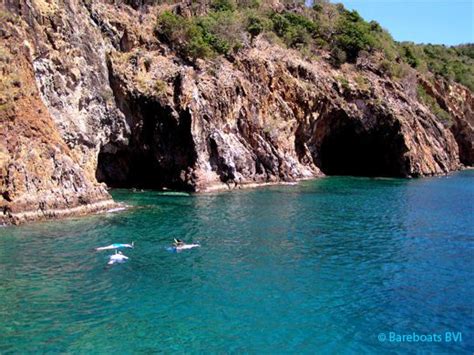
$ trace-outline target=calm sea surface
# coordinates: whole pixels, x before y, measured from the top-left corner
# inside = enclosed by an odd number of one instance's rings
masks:
[[[114,198],[135,207],[126,211],[68,220],[0,228],[0,353],[54,352],[108,353],[157,352],[223,352],[306,353],[445,352],[473,353],[474,346],[474,171],[466,171],[446,177],[408,180],[331,177],[302,183],[296,186],[279,186],[195,196],[161,196],[152,191],[138,192],[114,190]],[[94,252],[93,247],[135,241],[135,249],[123,251],[130,259],[126,264],[107,266],[109,252]],[[397,334],[442,335],[440,342],[390,342],[390,331]],[[202,244],[200,248],[174,253],[166,250],[173,237]],[[446,341],[445,332],[462,333],[462,341]]]

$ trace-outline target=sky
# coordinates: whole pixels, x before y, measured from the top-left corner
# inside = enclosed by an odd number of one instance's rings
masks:
[[[474,0],[357,0],[332,0],[333,3],[340,2],[344,4],[346,8],[357,10],[362,17],[368,21],[375,20],[391,33],[396,41],[411,41],[417,43],[426,43],[452,45],[474,42]]]

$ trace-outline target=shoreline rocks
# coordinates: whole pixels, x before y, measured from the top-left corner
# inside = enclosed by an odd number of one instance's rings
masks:
[[[438,81],[433,83],[413,73],[403,82],[393,80],[377,71],[373,64],[348,64],[336,69],[322,58],[306,59],[298,52],[271,43],[261,36],[231,57],[187,63],[154,36],[155,10],[142,13],[126,5],[117,6],[100,1],[85,4],[69,1],[57,6],[39,0],[31,2],[21,1],[7,4],[6,11],[12,14],[0,32],[1,66],[9,84],[0,98],[1,127],[0,134],[0,221],[13,223],[107,210],[113,202],[105,187],[165,188],[195,192],[290,182],[327,175],[415,177],[447,174],[474,163],[474,102],[472,93],[460,85]],[[440,120],[416,96],[416,85],[421,85],[452,118],[451,126]]]

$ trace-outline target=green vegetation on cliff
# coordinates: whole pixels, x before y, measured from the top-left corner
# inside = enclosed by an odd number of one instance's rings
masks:
[[[156,32],[160,39],[166,42],[182,56],[192,60],[220,55],[231,55],[243,47],[251,44],[256,36],[263,34],[267,39],[289,47],[301,50],[305,54],[317,55],[324,51],[330,52],[332,64],[338,66],[346,62],[355,63],[362,53],[371,55],[382,53],[384,59],[379,62],[380,71],[395,78],[401,78],[408,72],[406,68],[411,67],[423,73],[429,72],[460,83],[474,90],[474,45],[470,44],[456,47],[448,47],[440,45],[418,45],[411,43],[398,43],[375,21],[367,22],[355,11],[349,11],[340,4],[333,4],[326,0],[315,0],[313,7],[306,7],[303,1],[293,0],[281,1],[280,6],[266,0],[212,0],[199,11],[187,16],[181,15],[170,10],[160,12],[157,19]]]
[[[417,85],[417,93],[418,99],[428,107],[434,115],[440,119],[445,125],[451,125],[452,121],[450,116],[448,112],[442,108],[440,106],[434,97],[428,94],[422,85]]]
[[[429,71],[434,74],[442,76],[449,80],[453,80],[470,88],[474,92],[474,44],[463,45],[452,47],[448,47],[441,45],[434,45],[430,44],[424,45],[416,45],[412,43],[401,43],[399,46],[402,58],[413,67],[422,72]]]
[[[192,58],[209,57],[218,54],[227,54],[232,51],[236,51],[242,44],[241,39],[240,22],[241,18],[238,13],[226,10],[224,11],[214,11],[209,13],[209,15],[192,18],[185,18],[168,11],[163,12],[159,17],[157,27],[157,32],[160,37],[171,45],[175,49],[184,55]]]

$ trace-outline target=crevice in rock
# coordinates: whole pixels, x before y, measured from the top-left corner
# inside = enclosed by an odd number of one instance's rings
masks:
[[[209,137],[208,140],[210,159],[209,161],[213,170],[218,174],[222,182],[227,183],[234,181],[235,178],[234,169],[226,164],[225,159],[222,158],[219,153],[217,143],[213,137]]]
[[[453,116],[454,122],[450,128],[457,143],[459,148],[459,154],[460,162],[466,166],[474,166],[474,154],[473,129],[473,125],[468,121],[464,120],[459,117]],[[472,112],[465,112],[466,117],[472,117]]]

